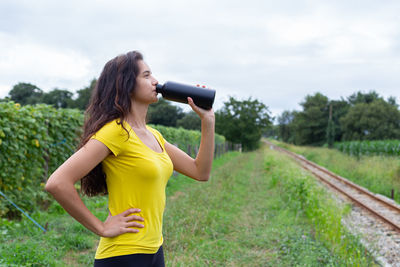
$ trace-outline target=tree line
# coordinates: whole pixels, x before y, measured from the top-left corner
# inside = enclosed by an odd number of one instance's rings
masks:
[[[223,135],[229,142],[242,145],[243,151],[253,150],[259,147],[261,137],[267,130],[271,128],[273,119],[270,112],[265,104],[256,99],[251,98],[240,100],[231,97],[225,102],[223,107],[215,112],[216,120],[216,133]],[[19,83],[13,86],[6,97],[0,101],[13,101],[22,105],[48,104],[58,108],[67,108],[78,109],[82,111],[86,110],[92,91],[96,84],[97,80],[93,79],[89,85],[77,91],[75,96],[70,90],[55,88],[49,92],[45,92],[37,86],[30,83]],[[173,127],[180,127],[191,130],[201,130],[201,121],[197,114],[192,111],[188,112],[184,112],[180,107],[173,105],[170,102],[160,98],[158,102],[149,106],[147,122],[150,124],[161,125]]]
[[[320,93],[309,95],[300,103],[302,110],[298,111],[285,110],[275,120],[275,125],[273,125],[274,119],[265,104],[256,99],[251,98],[240,100],[230,97],[219,110],[215,111],[216,119],[216,132],[225,136],[229,142],[241,144],[244,150],[252,150],[258,148],[262,136],[271,136],[286,142],[293,143],[297,145],[312,145],[316,146],[327,145],[332,146],[334,142],[342,141],[400,139],[400,114],[399,107],[394,97],[390,97],[386,100],[375,91],[371,91],[367,93],[359,92],[354,93],[348,97],[337,100],[331,100],[326,96]],[[19,83],[13,86],[8,95],[0,101],[13,101],[22,105],[32,105],[42,103],[51,105],[57,108],[72,108],[84,111],[87,107],[93,89],[97,81],[93,79],[87,86],[77,91],[75,95],[70,90],[55,88],[47,93],[31,83]],[[200,118],[193,111],[185,112],[179,107],[174,105],[170,102],[160,98],[158,102],[149,106],[147,122],[152,124],[183,128],[193,130],[200,130],[201,126]]]
[[[49,92],[45,92],[37,86],[30,83],[25,83],[21,82],[13,86],[6,97],[0,101],[13,101],[22,105],[33,105],[41,103],[51,105],[57,108],[75,108],[85,110],[87,105],[89,101],[91,92],[95,85],[97,79],[93,79],[88,86],[81,89],[77,91],[77,97],[73,100],[73,93],[68,90],[64,89],[55,88]]]
[[[285,110],[277,119],[277,123],[274,129],[274,134],[280,139],[285,142],[293,143],[297,145],[309,145],[318,146],[325,145],[332,146],[334,142],[343,141],[400,139],[400,114],[399,107],[394,97],[390,97],[386,100],[376,92],[372,91],[365,93],[359,91],[351,95],[345,99],[342,96],[340,100],[331,100],[326,96],[320,93],[316,93],[313,95],[307,95],[301,105],[302,111],[293,111]]]

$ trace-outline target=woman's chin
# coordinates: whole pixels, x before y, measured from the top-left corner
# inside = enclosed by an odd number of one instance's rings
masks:
[[[150,103],[151,104],[157,103],[159,100],[160,99],[156,97],[153,99],[152,100]]]

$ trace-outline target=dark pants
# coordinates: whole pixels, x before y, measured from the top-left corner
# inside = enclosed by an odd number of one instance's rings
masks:
[[[161,245],[158,251],[154,254],[134,254],[119,256],[112,257],[101,259],[95,259],[94,263],[94,267],[165,267],[163,250]]]

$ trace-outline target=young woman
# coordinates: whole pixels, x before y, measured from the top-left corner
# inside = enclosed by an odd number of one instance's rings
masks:
[[[146,116],[149,104],[157,102],[156,86],[158,82],[153,76],[150,69],[139,52],[133,51],[111,60],[106,64],[98,80],[86,112],[86,120],[79,150],[75,153],[56,170],[47,181],[46,188],[71,216],[87,228],[101,237],[95,258],[94,266],[164,266],[162,227],[163,214],[165,205],[165,188],[173,169],[198,181],[205,181],[209,180],[214,150],[214,137],[215,119],[213,110],[205,110],[196,106],[190,97],[188,103],[201,119],[201,141],[198,153],[195,160],[178,148],[168,143],[158,131],[146,125]],[[103,222],[93,215],[84,204],[74,186],[81,179],[81,188],[84,193],[90,196],[101,194],[108,194],[109,217]]]

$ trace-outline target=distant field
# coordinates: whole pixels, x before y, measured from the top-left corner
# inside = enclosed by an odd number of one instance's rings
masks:
[[[334,147],[339,150],[353,156],[377,155],[384,156],[400,156],[400,140],[379,140],[377,141],[355,141],[339,142],[334,144]]]

